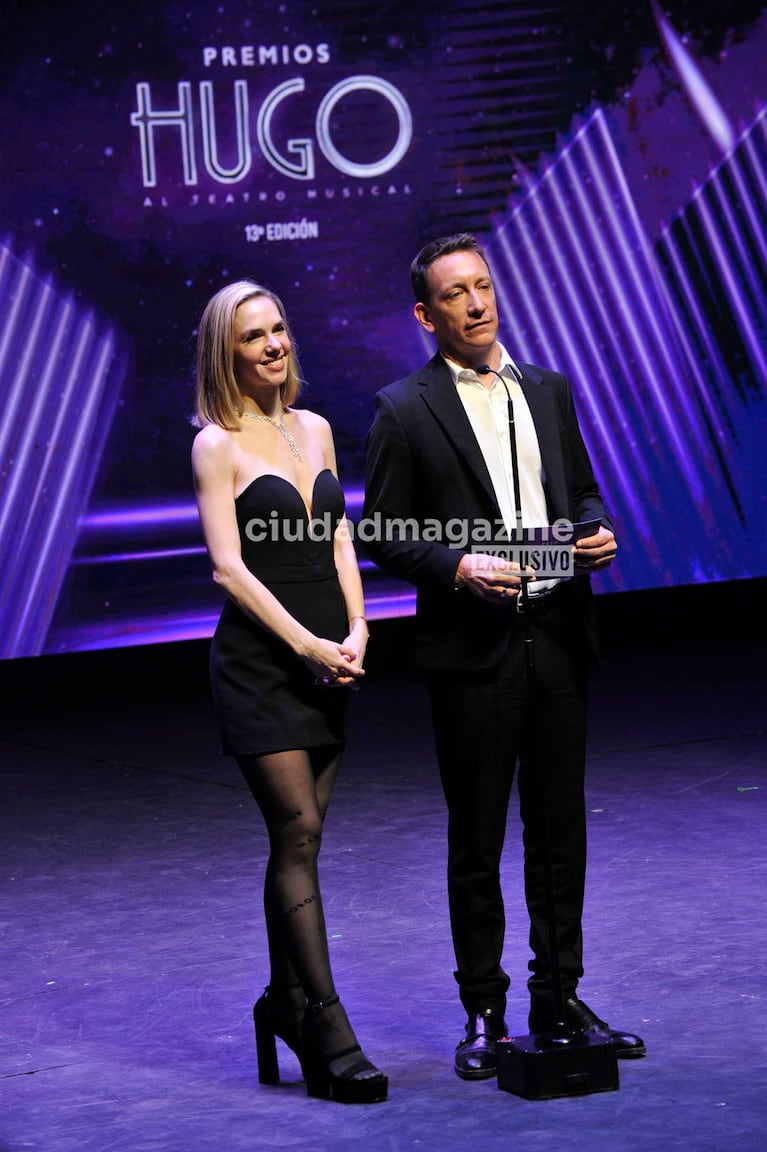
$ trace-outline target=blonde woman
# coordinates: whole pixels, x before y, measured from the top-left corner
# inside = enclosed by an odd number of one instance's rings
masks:
[[[270,982],[254,1009],[260,1082],[273,1083],[279,1079],[275,1039],[278,1035],[299,1056],[309,1095],[369,1104],[387,1099],[387,1078],[364,1057],[334,987],[316,868],[322,829],[346,738],[349,691],[361,678],[368,634],[359,571],[346,523],[330,425],[319,415],[292,407],[300,388],[299,368],[284,307],[276,294],[249,280],[222,287],[205,306],[197,335],[197,433],[192,453],[196,499],[215,580],[227,597],[211,646],[211,685],[224,751],[235,757],[264,818],[271,846],[263,891],[270,956]]]

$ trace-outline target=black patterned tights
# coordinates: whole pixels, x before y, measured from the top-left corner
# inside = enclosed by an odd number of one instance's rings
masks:
[[[325,1000],[334,993],[317,867],[323,824],[336,776],[340,757],[336,750],[293,750],[239,760],[240,767],[265,821],[270,848],[264,887],[264,903],[271,964],[270,984],[274,992],[299,984],[310,1001]]]

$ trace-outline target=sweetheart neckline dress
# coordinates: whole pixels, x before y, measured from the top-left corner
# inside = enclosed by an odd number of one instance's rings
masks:
[[[285,643],[244,612],[232,600],[226,600],[211,644],[210,669],[212,694],[224,753],[237,757],[300,749],[345,745],[347,734],[348,689],[317,687],[312,673]],[[348,633],[346,608],[334,563],[333,534],[345,510],[343,491],[333,472],[324,468],[313,482],[311,515],[298,489],[290,481],[273,473],[256,477],[234,500],[244,563],[296,619],[318,636],[340,642]]]

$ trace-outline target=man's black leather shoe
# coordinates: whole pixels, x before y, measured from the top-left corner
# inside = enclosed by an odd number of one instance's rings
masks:
[[[461,1078],[469,1080],[489,1078],[497,1074],[496,1042],[507,1035],[507,1026],[502,1014],[491,1009],[487,1009],[469,1016],[466,1026],[466,1037],[457,1046],[455,1057],[455,1071]]]
[[[642,1039],[634,1034],[610,1028],[608,1024],[597,1017],[585,1002],[573,996],[564,999],[565,1022],[576,1031],[608,1039],[618,1058],[634,1058],[644,1056],[647,1051]],[[529,1025],[531,1033],[550,1031],[554,1023],[550,1018],[545,1020],[539,1006],[533,1006],[530,1013]]]
[[[611,1028],[603,1021],[581,1000],[574,997],[565,998],[564,1006],[566,1022],[573,1028],[583,1033],[599,1036],[609,1040],[618,1058],[632,1058],[644,1056],[646,1052],[645,1044],[639,1036]]]

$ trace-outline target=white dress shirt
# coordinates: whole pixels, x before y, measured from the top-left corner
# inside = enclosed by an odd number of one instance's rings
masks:
[[[530,411],[520,384],[521,374],[504,347],[498,343],[501,356],[499,372],[503,377],[506,387],[494,373],[481,377],[472,369],[467,369],[443,356],[456,385],[457,392],[468,417],[487,467],[504,524],[508,533],[518,526],[518,511],[523,528],[543,527],[549,524],[544,487],[545,478],[536,431]],[[509,395],[513,406],[515,436],[519,475],[521,510],[515,504],[508,410]],[[530,590],[536,593],[550,589],[557,581],[542,580],[533,582]]]
[[[472,369],[466,369],[445,358],[488,469],[504,524],[509,532],[517,525],[509,431],[507,390],[495,374],[481,377]],[[528,405],[519,382],[520,372],[500,343],[501,361],[499,371],[503,377],[512,400],[519,472],[522,528],[546,526],[548,522],[544,485],[545,481],[536,431]]]

